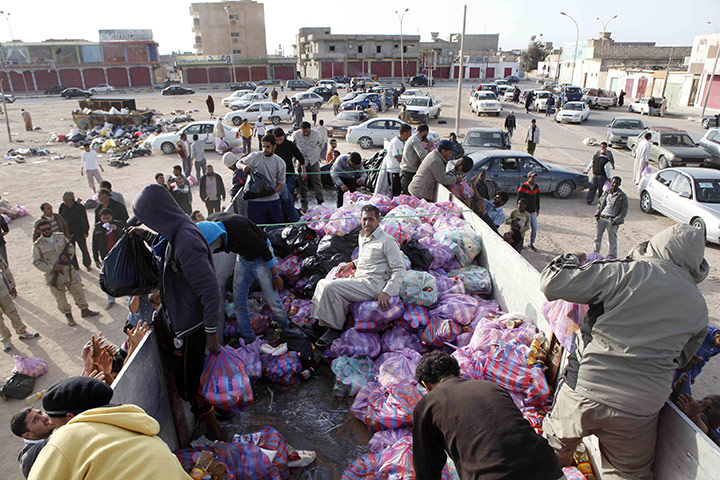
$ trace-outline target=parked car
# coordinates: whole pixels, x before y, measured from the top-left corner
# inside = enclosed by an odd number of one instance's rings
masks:
[[[200,140],[205,140],[205,150],[209,150],[214,149],[214,135],[215,121],[198,121],[189,123],[177,131],[152,135],[145,140],[143,147],[155,150],[160,150],[167,155],[175,152],[175,145],[182,134],[185,133],[189,139],[193,139],[193,135],[197,134]],[[231,148],[240,146],[242,143],[239,130],[223,124],[225,130],[224,139]]]
[[[486,83],[484,84],[480,84],[477,89],[477,91],[491,91],[497,96],[499,92],[498,86],[492,83]]]
[[[635,158],[638,144],[648,131],[651,135],[651,146],[649,156],[650,161],[657,162],[659,168],[664,169],[677,166],[713,166],[712,156],[703,149],[696,145],[687,132],[669,127],[649,127],[637,136],[628,138],[627,145],[631,150],[631,155]]]
[[[466,155],[479,150],[494,149],[499,149],[503,150],[511,148],[510,140],[508,132],[498,128],[475,127],[468,130],[462,144]]]
[[[427,96],[427,94],[421,90],[417,89],[406,89],[399,97],[399,104],[404,104],[412,98],[417,97]]]
[[[617,97],[615,93],[598,89],[587,89],[584,93],[581,99],[591,108],[599,108],[601,107],[607,110],[611,106],[617,106]]]
[[[350,78],[346,76],[335,76],[331,79],[334,80],[337,84],[341,85],[346,86],[350,83]]]
[[[509,88],[504,92],[503,97],[502,97],[504,101],[512,101],[514,96],[514,88]]]
[[[336,91],[339,89],[344,87],[344,85],[340,84],[339,84],[334,80],[319,80],[316,84],[316,86],[321,86],[329,89],[332,90],[334,86]]]
[[[512,84],[513,83],[518,83],[520,82],[520,78],[518,76],[512,75],[510,75],[505,77],[505,80]]]
[[[101,84],[97,86],[89,89],[89,90],[92,94],[103,93],[111,93],[115,91],[114,87],[107,84]]]
[[[342,103],[340,108],[343,110],[354,110],[360,108],[365,109],[373,103],[379,111],[381,105],[380,94],[376,93],[365,93],[357,96],[351,100]],[[392,106],[392,98],[386,95],[386,106]]]
[[[153,89],[160,90],[162,90],[172,85],[180,84],[180,81],[176,80],[165,80],[165,81],[158,84],[153,85]]]
[[[640,206],[643,212],[650,213],[656,211],[679,223],[691,225],[701,231],[708,242],[720,244],[720,172],[716,170],[696,168],[671,168],[644,175],[638,187],[638,191],[640,198]]]
[[[494,82],[494,83],[499,86],[504,86],[502,85],[509,86],[510,84],[511,83],[507,80],[503,79],[499,79]]]
[[[338,113],[338,115],[333,119],[325,123],[325,125],[328,129],[330,136],[345,136],[349,127],[361,124],[370,118],[365,111],[359,110],[347,110]]]
[[[271,86],[276,85],[280,83],[280,81],[275,79],[264,79],[266,80],[261,80],[257,82],[258,87],[259,86]]]
[[[701,122],[702,128],[707,129],[711,127],[719,127],[720,125],[720,114],[715,114],[717,115],[709,116],[705,116]]]
[[[412,122],[424,123],[428,123],[429,119],[432,118],[437,119],[440,115],[443,103],[430,97],[422,97],[418,96],[412,98],[407,102],[405,103],[407,111],[410,113],[410,118]]]
[[[496,94],[491,91],[476,91],[471,94],[470,106],[471,111],[479,116],[483,114],[493,114],[498,117],[503,108],[496,95]]]
[[[332,90],[325,86],[315,86],[307,90],[307,92],[314,93],[323,98],[323,102],[327,102],[332,96]]]
[[[435,79],[430,79],[424,74],[418,74],[411,77],[409,84],[414,87],[417,86],[435,86]]]
[[[90,91],[74,88],[68,88],[62,91],[60,94],[62,97],[67,99],[81,97],[88,98],[94,95]]]
[[[44,94],[49,95],[54,95],[59,94],[67,88],[61,85],[56,85],[44,91]]]
[[[478,175],[481,170],[485,170],[489,195],[491,199],[498,191],[505,191],[511,193],[516,193],[521,184],[526,181],[528,173],[532,171],[537,173],[536,181],[541,193],[553,193],[557,198],[564,199],[569,198],[575,190],[581,190],[587,188],[589,183],[587,176],[575,170],[539,161],[532,156],[525,152],[510,150],[480,150],[470,154],[469,157],[473,159],[474,165],[466,177],[471,179]]]
[[[589,106],[584,102],[578,101],[568,102],[558,109],[555,118],[556,122],[561,123],[581,123],[587,120],[589,116],[590,110]]]
[[[246,94],[251,93],[255,93],[250,90],[236,90],[229,96],[222,99],[222,106],[228,107],[232,102],[237,101]]]
[[[358,91],[350,91],[340,99],[342,105],[342,103],[350,101],[354,99],[358,96],[362,94],[362,92]]]
[[[299,90],[304,91],[314,86],[313,82],[297,79],[292,80],[287,80],[285,88],[292,91]]]
[[[698,145],[711,155],[716,158],[720,160],[720,129],[714,128],[709,130],[706,133],[698,143]]]
[[[357,144],[363,149],[367,149],[377,145],[382,146],[384,140],[389,140],[399,133],[400,126],[405,123],[395,118],[374,118],[355,126],[348,127],[346,137],[346,141],[353,144]]]
[[[571,101],[582,101],[583,97],[583,93],[581,88],[574,86],[567,85],[559,87],[559,93],[562,100],[566,102]]]
[[[162,95],[177,95],[194,94],[195,92],[194,90],[189,88],[178,85],[172,85],[162,90]]]
[[[393,98],[392,97],[392,96],[395,90],[395,87],[384,85],[377,85],[379,86],[370,87],[369,92],[374,93],[379,93],[384,92],[386,96]]]
[[[645,126],[641,119],[626,117],[615,117],[607,126],[608,128],[606,138],[609,146],[627,145],[628,138],[637,136],[645,130]]]
[[[291,120],[291,116],[289,108],[280,105],[269,101],[260,101],[249,104],[246,108],[228,113],[224,116],[223,121],[238,126],[246,119],[250,122],[255,122],[260,115],[264,120],[268,120],[275,125]]]
[[[365,76],[361,76],[363,77],[354,77],[356,84],[358,87],[363,86],[367,88],[369,88],[380,85],[380,83],[372,78]]]
[[[534,90],[533,93],[534,97],[533,102],[530,109],[534,109],[538,112],[545,111],[546,107],[547,101],[553,95],[551,91],[547,90]]]
[[[3,100],[7,103],[14,103],[16,99],[13,95],[9,94],[4,94],[0,100],[5,99]]]
[[[241,110],[245,108],[251,104],[256,102],[267,101],[268,99],[267,95],[260,93],[251,92],[253,93],[247,93],[243,95],[239,98],[229,103],[228,107],[232,110]]]
[[[319,109],[324,102],[324,98],[319,95],[309,91],[293,94],[292,98],[297,100],[303,108],[309,108],[316,105]]]
[[[250,81],[245,81],[238,83],[230,84],[230,88],[232,91],[239,90],[247,90],[254,91],[257,87],[259,85],[254,82]]]

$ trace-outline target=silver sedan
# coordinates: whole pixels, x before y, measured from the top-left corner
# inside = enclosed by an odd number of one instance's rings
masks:
[[[679,223],[690,224],[702,232],[708,242],[720,243],[720,172],[712,169],[680,167],[661,170],[644,176],[638,187],[641,209],[646,213],[658,212]]]

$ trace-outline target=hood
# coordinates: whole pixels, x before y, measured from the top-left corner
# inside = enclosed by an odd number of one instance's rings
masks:
[[[651,238],[648,242],[644,242],[635,247],[629,256],[635,260],[643,260],[656,259],[671,262],[688,272],[696,283],[700,283],[708,276],[709,266],[704,258],[705,240],[701,232],[690,225],[677,224],[662,231]]]
[[[691,147],[671,147],[663,146],[661,147],[682,158],[689,158],[708,159],[712,156],[703,149],[697,146]]]
[[[549,163],[544,163],[545,166],[551,171],[559,173],[563,173],[573,175],[583,176],[588,177],[582,173],[572,169],[564,167]]]
[[[220,222],[208,221],[197,222],[197,226],[209,245],[210,245],[220,237],[224,238],[223,239],[223,244],[227,246],[227,231],[225,225]]]
[[[406,105],[406,109],[409,111],[417,111],[415,112],[428,110],[431,108],[428,106],[410,105]]]
[[[335,128],[340,127],[345,127],[353,125],[354,125],[358,122],[355,120],[335,120],[328,122],[325,124],[327,127],[331,127]]]
[[[104,424],[113,426],[148,436],[153,436],[159,434],[159,423],[138,406],[129,404],[123,405],[97,408],[86,411],[72,418],[67,425],[73,424],[88,423]]]
[[[166,239],[172,243],[176,234],[182,227],[194,227],[195,225],[189,217],[184,213],[170,193],[162,186],[155,184],[145,186],[138,195],[133,203],[132,208],[134,216],[143,224],[162,235]]]
[[[637,136],[638,135],[644,131],[643,129],[626,129],[614,128],[610,128],[610,132],[613,134],[618,135]]]

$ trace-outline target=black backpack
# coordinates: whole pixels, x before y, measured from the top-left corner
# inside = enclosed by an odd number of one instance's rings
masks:
[[[34,389],[35,379],[26,375],[16,372],[14,372],[5,382],[0,388],[0,392],[4,397],[16,399],[24,399],[30,395]]]

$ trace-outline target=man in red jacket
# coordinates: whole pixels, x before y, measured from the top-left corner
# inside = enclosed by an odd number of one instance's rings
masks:
[[[537,250],[534,245],[537,232],[537,217],[539,214],[540,200],[540,191],[538,186],[535,181],[537,176],[537,172],[532,171],[528,173],[527,181],[520,186],[518,190],[518,200],[525,199],[526,203],[526,210],[530,215],[530,222],[531,232],[530,243],[528,248],[534,252],[538,251]]]

